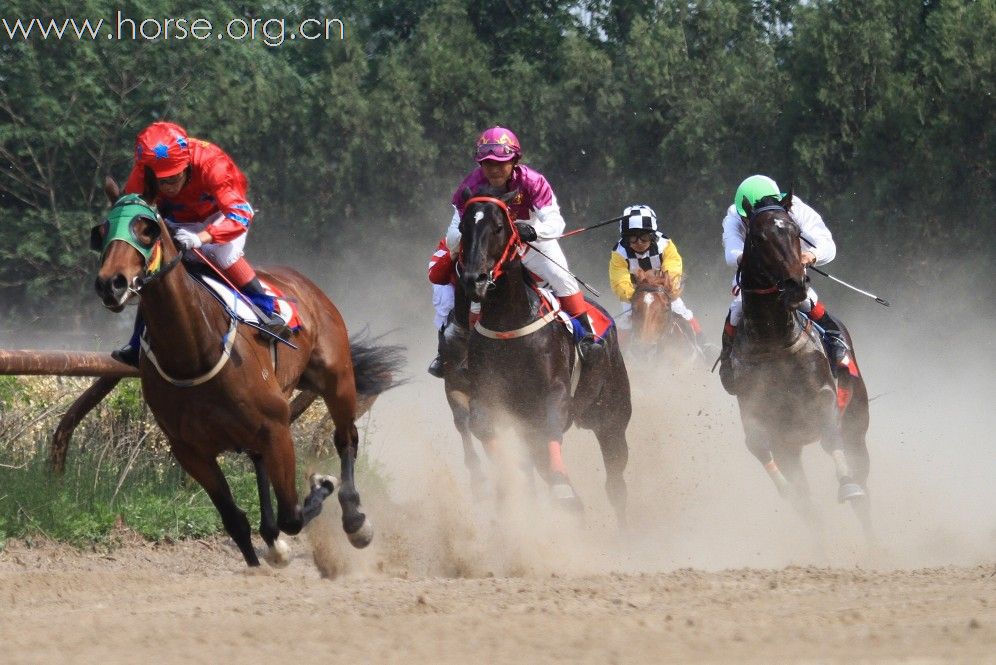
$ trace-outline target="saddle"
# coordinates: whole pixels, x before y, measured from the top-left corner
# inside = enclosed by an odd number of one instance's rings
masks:
[[[187,265],[188,271],[194,279],[211,292],[234,318],[244,323],[263,324],[262,312],[243,294],[220,280],[204,266]],[[296,302],[288,298],[276,287],[260,276],[259,279],[267,294],[274,298],[274,313],[281,318],[292,332],[299,330],[302,324]]]

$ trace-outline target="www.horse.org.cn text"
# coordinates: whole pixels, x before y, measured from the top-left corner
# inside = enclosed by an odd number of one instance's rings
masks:
[[[0,18],[0,37],[12,41],[44,40],[71,41],[182,41],[229,40],[238,42],[259,41],[270,47],[280,46],[289,41],[343,41],[345,37],[345,23],[340,18],[306,18],[301,20],[281,18],[237,17],[218,22],[205,17],[130,18],[117,11],[113,20],[65,18]]]

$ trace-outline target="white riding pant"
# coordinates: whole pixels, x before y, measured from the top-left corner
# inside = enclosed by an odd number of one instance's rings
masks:
[[[248,233],[248,231],[230,241],[222,243],[205,243],[198,249],[221,270],[225,270],[237,262],[244,254],[244,248]],[[189,223],[166,222],[172,232],[179,229],[185,229],[197,233],[203,230],[211,224],[222,220],[225,216],[221,211],[202,221]],[[200,258],[195,254],[190,257],[200,262]]]
[[[434,323],[437,330],[441,328],[446,324],[449,313],[454,307],[455,290],[453,284],[438,285],[440,284],[433,284],[432,301],[435,312]]]
[[[742,297],[739,289],[737,287],[735,297],[732,302],[729,310],[730,324],[735,328],[743,318],[743,308]],[[807,297],[799,307],[798,309],[807,315],[818,300],[818,295],[812,287],[808,287],[807,292]]]
[[[567,260],[557,240],[539,240],[531,242],[542,254],[529,247],[522,257],[522,263],[525,268],[547,282],[557,297],[569,296],[579,292],[580,287],[576,279],[567,269]]]

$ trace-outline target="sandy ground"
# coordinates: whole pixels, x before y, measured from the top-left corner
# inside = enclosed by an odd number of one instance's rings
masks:
[[[996,566],[949,567],[885,572],[805,566],[771,570],[742,568],[717,572],[683,569],[670,572],[584,575],[449,577],[406,577],[388,573],[347,575],[334,580],[320,577],[307,554],[299,553],[287,569],[246,571],[222,540],[155,547],[136,543],[106,554],[73,552],[53,546],[30,549],[18,545],[0,557],[0,638],[4,663],[256,662],[348,658],[353,662],[573,662],[596,663],[832,661],[891,662],[996,662]]]

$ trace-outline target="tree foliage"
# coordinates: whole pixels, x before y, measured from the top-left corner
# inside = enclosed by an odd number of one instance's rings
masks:
[[[993,50],[987,39],[996,31],[995,0],[701,0],[505,0],[449,0],[264,3],[249,12],[240,4],[145,1],[124,8],[131,17],[209,17],[219,25],[232,18],[285,17],[288,31],[304,17],[338,17],[346,27],[345,40],[287,41],[277,47],[258,41],[14,39],[0,31],[0,284],[7,308],[29,308],[35,299],[72,290],[92,267],[83,242],[102,209],[101,178],[127,174],[135,134],[150,120],[168,118],[225,147],[251,178],[251,199],[266,215],[266,237],[291,234],[303,245],[331,253],[379,219],[386,230],[408,229],[415,212],[439,215],[454,183],[470,166],[470,144],[481,129],[494,124],[513,126],[525,143],[527,159],[547,173],[571,217],[593,219],[615,210],[635,196],[673,209],[677,236],[718,237],[718,218],[739,178],[759,171],[791,183],[859,244],[886,237],[893,252],[911,251],[914,242],[942,237],[956,248],[993,247]],[[13,0],[2,9],[2,18],[114,18],[115,5],[101,0],[65,3]]]

